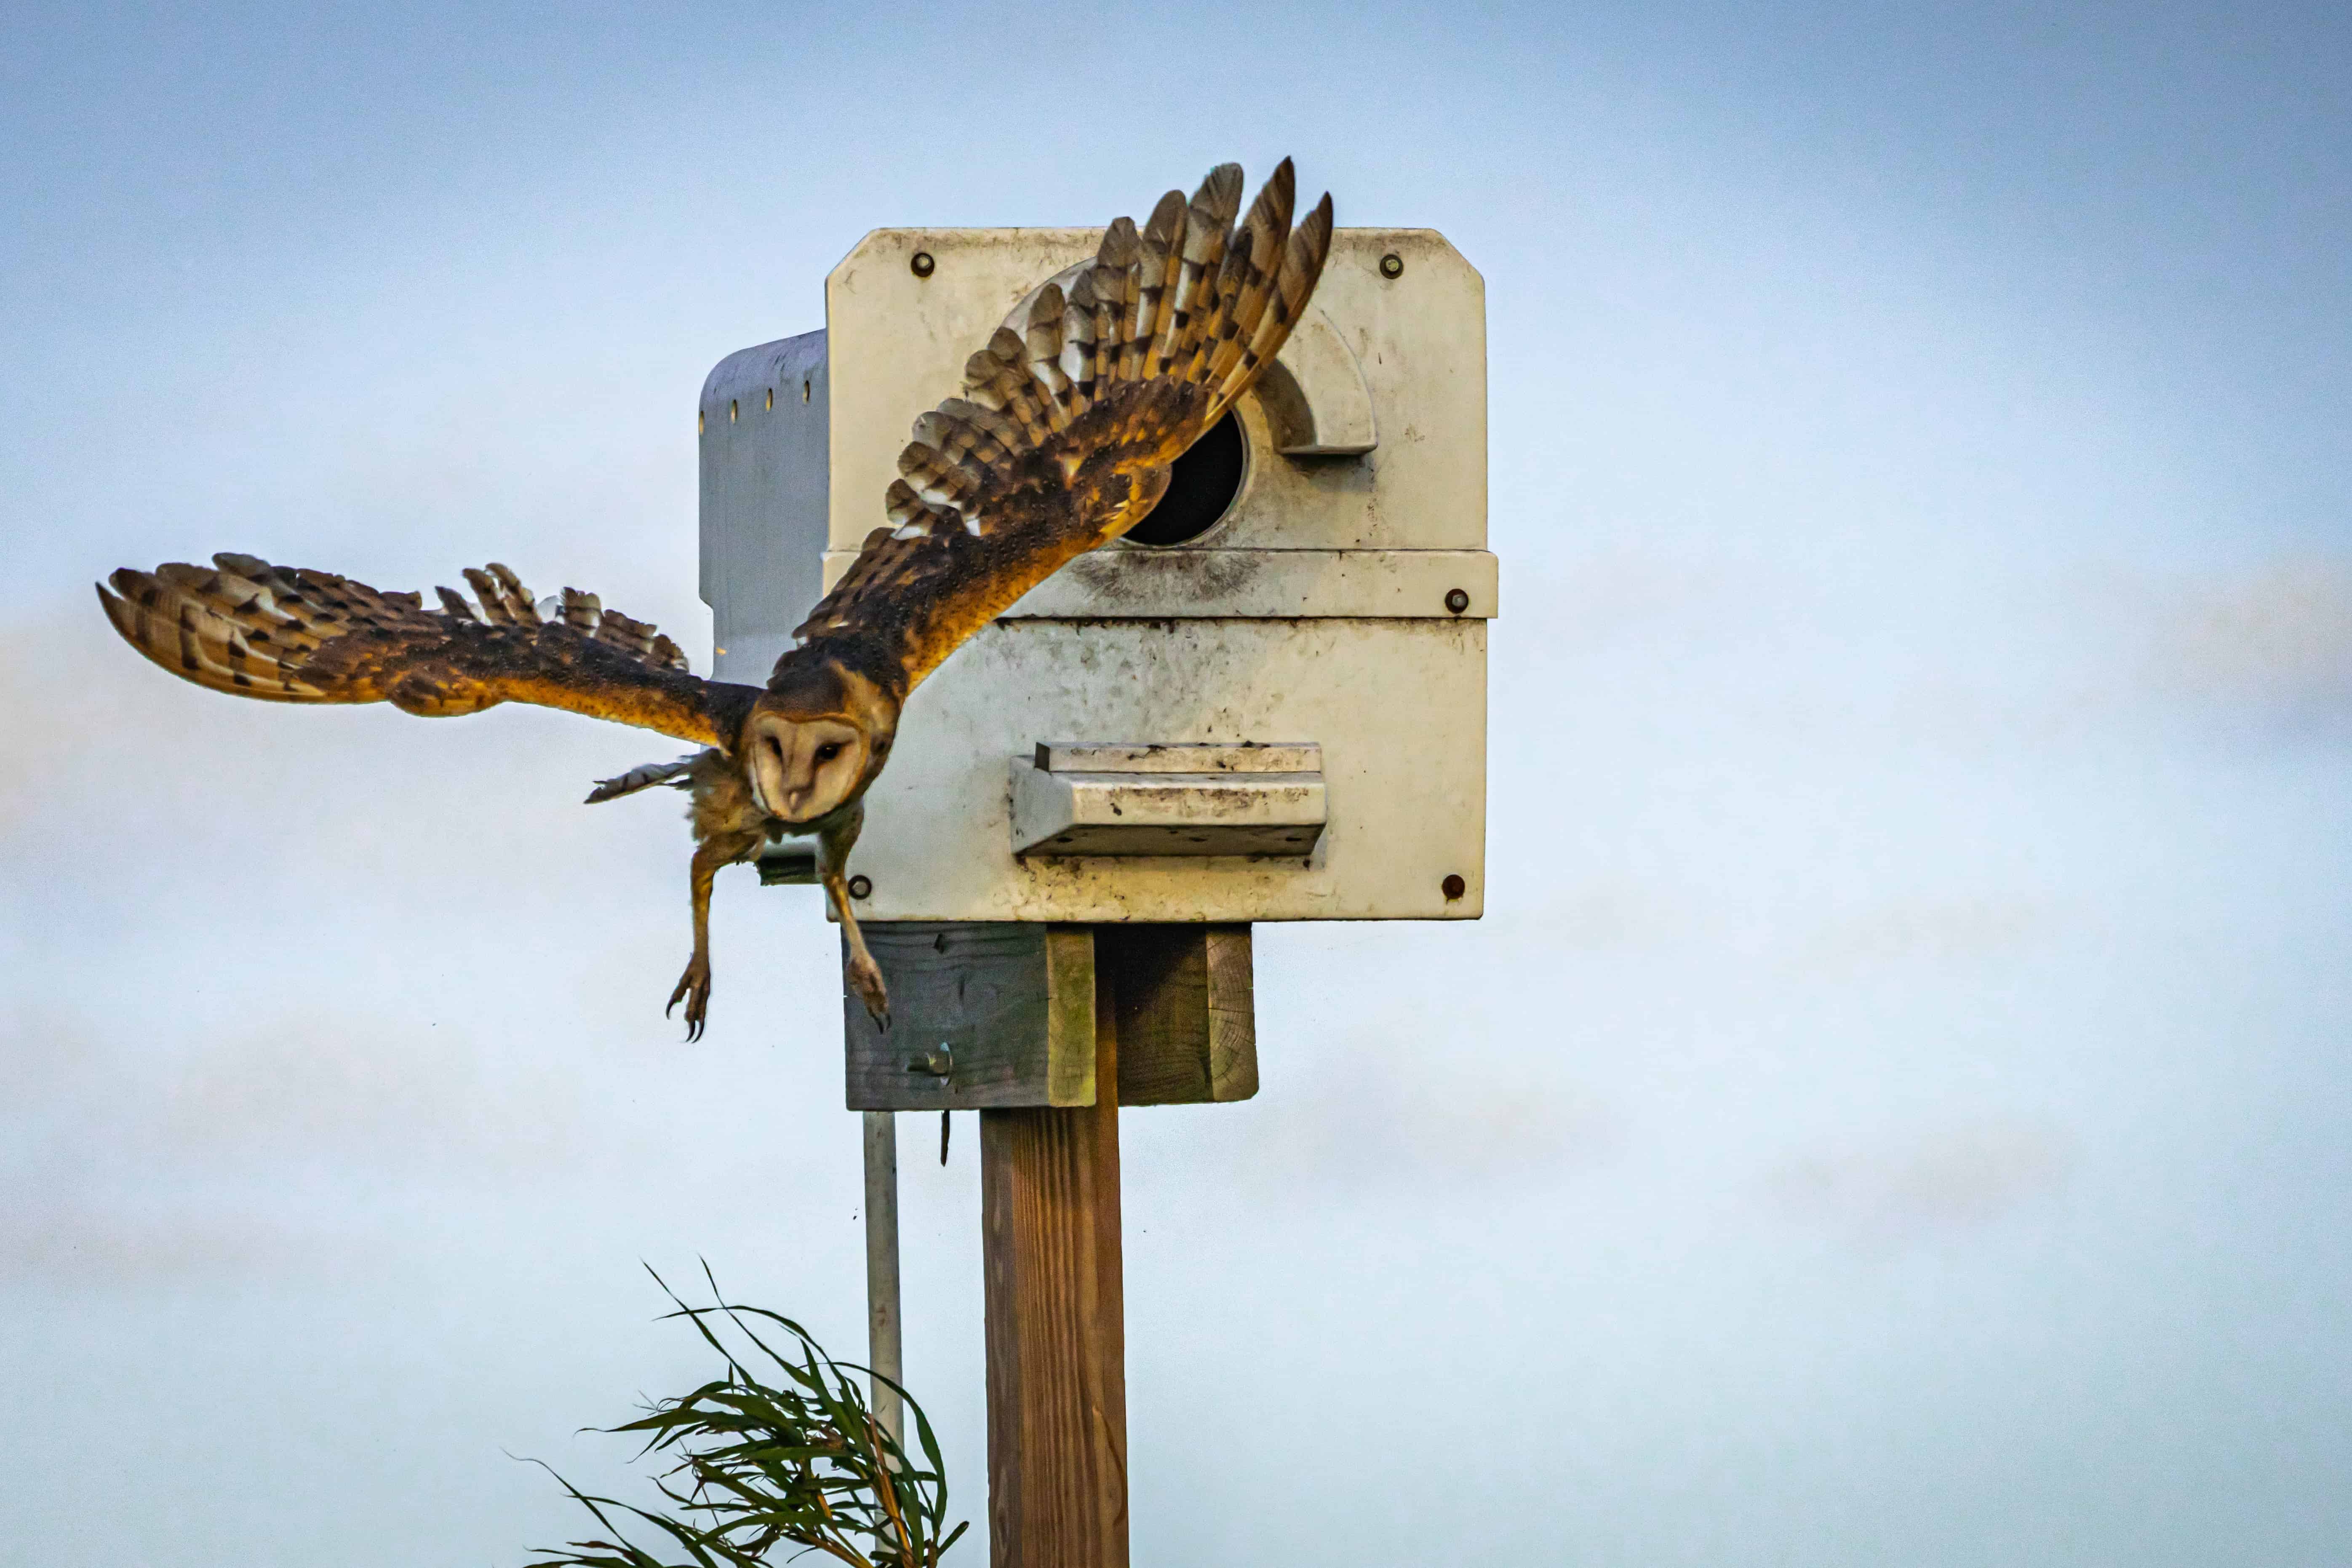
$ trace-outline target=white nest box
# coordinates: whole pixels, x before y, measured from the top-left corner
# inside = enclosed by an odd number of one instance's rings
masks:
[[[1262,384],[1185,458],[1168,497],[1129,539],[1078,558],[954,654],[912,695],[853,858],[861,920],[886,922],[1111,923],[1475,918],[1483,910],[1486,621],[1496,613],[1497,562],[1488,552],[1483,280],[1432,230],[1339,229],[1308,313]],[[825,330],[741,351],[715,367],[701,395],[701,593],[714,612],[719,679],[759,685],[817,598],[883,520],[883,500],[914,418],[960,390],[963,361],[1037,281],[1094,253],[1099,230],[884,230],[868,234],[827,279]]]

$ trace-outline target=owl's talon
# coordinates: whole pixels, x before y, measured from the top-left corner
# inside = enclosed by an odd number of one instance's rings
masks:
[[[688,1029],[688,1043],[697,1042],[703,1035],[711,987],[711,973],[708,960],[698,955],[688,964],[665,1010],[665,1017],[669,1016],[682,999],[688,1005],[685,1017]]]
[[[878,967],[870,957],[861,953],[853,955],[845,965],[845,978],[879,1027],[887,1032],[891,1026],[887,988]]]

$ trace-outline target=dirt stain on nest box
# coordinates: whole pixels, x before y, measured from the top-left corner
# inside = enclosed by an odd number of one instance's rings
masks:
[[[1264,563],[1255,552],[1170,548],[1106,551],[1081,556],[1064,568],[1092,592],[1113,605],[1179,597],[1199,603],[1211,602],[1241,589],[1264,570]]]

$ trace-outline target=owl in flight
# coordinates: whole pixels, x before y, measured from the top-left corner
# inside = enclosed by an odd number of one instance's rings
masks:
[[[953,650],[1074,556],[1127,533],[1166,492],[1172,464],[1251,388],[1302,315],[1330,248],[1333,207],[1328,195],[1294,226],[1294,169],[1284,160],[1240,221],[1243,171],[1221,164],[1191,199],[1169,191],[1140,231],[1125,216],[1109,225],[1096,256],[1039,284],[966,364],[964,392],[919,417],[883,503],[888,519],[801,626],[763,689],[698,679],[673,641],[573,588],[538,605],[505,565],[464,572],[476,600],[442,587],[433,609],[416,593],[384,593],[332,574],[222,552],[209,568],[182,563],[116,572],[98,595],[115,629],[147,658],[200,686],[270,701],[392,704],[420,717],[473,713],[508,700],[536,704],[652,730],[706,748],[597,784],[591,804],[663,784],[691,791],[693,954],[669,1002],[685,1002],[689,1040],[702,1033],[711,988],[707,912],[714,873],[781,837],[814,836],[823,886],[848,939],[847,983],[887,1027],[887,994],[850,909],[845,864],[862,826],[864,796],[887,763],[908,694]]]

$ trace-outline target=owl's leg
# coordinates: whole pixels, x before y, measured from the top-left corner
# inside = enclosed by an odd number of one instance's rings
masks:
[[[664,1012],[667,1017],[684,1000],[689,1043],[698,1040],[703,1032],[712,982],[709,943],[709,910],[716,870],[738,858],[738,846],[725,840],[714,839],[698,843],[691,860],[690,876],[694,945],[692,956]]]
[[[852,952],[845,968],[845,979],[880,1027],[887,1030],[890,1021],[887,990],[880,970],[869,952],[852,909],[846,883],[846,860],[863,826],[862,801],[818,833],[820,875]]]

